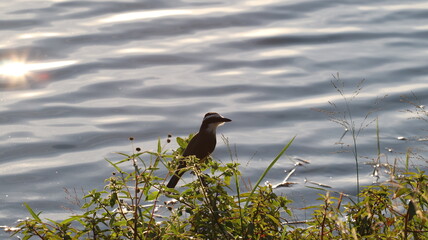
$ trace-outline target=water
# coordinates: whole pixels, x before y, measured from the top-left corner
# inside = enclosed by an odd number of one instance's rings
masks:
[[[103,187],[103,181],[113,170],[103,159],[119,160],[115,152],[130,152],[132,147],[127,138],[136,137],[135,145],[145,149],[155,149],[158,137],[165,141],[167,135],[184,136],[197,130],[204,114],[209,111],[216,111],[234,120],[219,129],[236,148],[244,177],[254,183],[273,158],[294,135],[298,136],[286,156],[280,160],[266,179],[274,184],[280,182],[293,167],[293,157],[304,158],[312,163],[298,168],[289,180],[299,184],[276,190],[297,201],[296,208],[313,204],[317,191],[306,188],[305,179],[329,185],[335,190],[355,194],[355,163],[351,154],[337,144],[345,129],[328,120],[328,116],[312,109],[331,110],[330,100],[343,110],[343,100],[331,83],[337,72],[344,82],[346,93],[352,94],[359,82],[364,79],[363,89],[350,105],[357,128],[367,113],[375,108],[380,110],[368,117],[366,124],[378,115],[381,134],[381,151],[390,162],[410,147],[426,146],[418,138],[426,136],[426,122],[407,118],[416,116],[403,110],[415,108],[399,101],[405,94],[419,104],[426,104],[428,89],[427,72],[428,5],[423,1],[391,1],[387,3],[370,1],[128,1],[25,1],[17,0],[1,2],[0,39],[1,76],[0,81],[0,225],[14,225],[15,220],[29,215],[21,204],[25,201],[37,211],[44,211],[44,217],[58,219],[68,212],[62,207],[73,208],[62,189],[88,190]],[[372,184],[372,166],[362,164],[376,156],[376,126],[363,124],[364,130],[359,136],[359,154],[368,158],[360,160],[361,185]],[[226,146],[220,141],[213,157],[228,161]],[[351,143],[348,133],[343,140],[347,144]],[[408,141],[397,140],[397,136],[406,136]]]

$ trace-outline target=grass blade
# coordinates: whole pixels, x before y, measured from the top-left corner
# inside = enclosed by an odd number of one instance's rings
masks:
[[[27,209],[34,219],[39,222],[43,222],[42,221],[39,217],[38,215],[41,213],[37,214],[32,210],[32,209],[27,203],[23,203],[23,204]]]
[[[248,197],[244,208],[246,208],[252,196],[257,188],[269,171],[279,159],[286,151],[292,143],[296,137],[295,135],[281,151],[276,157],[270,164],[260,177],[259,179],[253,188],[249,196]]]
[[[111,161],[107,159],[105,159],[108,163],[112,165],[118,172],[122,174],[123,173],[125,173],[116,165],[118,164],[116,164]]]

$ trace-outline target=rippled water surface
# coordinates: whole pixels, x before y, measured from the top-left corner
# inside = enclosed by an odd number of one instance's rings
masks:
[[[372,184],[372,166],[363,164],[377,155],[376,124],[367,125],[374,117],[379,116],[382,161],[392,160],[409,147],[424,147],[426,122],[408,118],[416,116],[404,110],[415,110],[413,106],[399,101],[404,94],[418,105],[426,103],[428,91],[428,4],[423,1],[334,1],[286,1],[282,0],[252,1],[204,1],[200,0],[176,1],[118,1],[16,0],[0,2],[0,225],[13,225],[15,221],[28,215],[21,203],[28,202],[36,211],[43,211],[45,217],[57,219],[67,212],[63,207],[71,207],[62,188],[88,190],[100,187],[113,170],[104,159],[119,160],[115,152],[129,152],[133,149],[127,138],[136,137],[135,146],[153,150],[159,137],[165,142],[167,134],[184,136],[197,130],[204,114],[209,111],[216,111],[234,120],[219,129],[236,149],[244,179],[249,179],[254,183],[273,158],[294,135],[298,136],[286,155],[277,164],[266,179],[275,184],[281,182],[294,165],[297,157],[311,162],[299,167],[289,180],[298,183],[292,187],[276,190],[297,201],[296,208],[312,204],[317,193],[305,179],[331,186],[333,190],[355,194],[355,163],[350,152],[343,152],[350,143],[350,132],[343,137],[344,146],[337,145],[345,129],[329,120],[327,114],[312,109],[334,110],[329,102],[335,103],[338,111],[346,109],[341,96],[331,83],[338,72],[344,83],[345,96],[350,100],[360,81],[365,79],[358,96],[351,101],[352,116],[358,130],[362,121],[364,130],[359,135],[360,172],[362,184]],[[229,162],[229,153],[221,140],[213,157]],[[364,121],[365,115],[374,109],[379,109]],[[407,137],[407,141],[397,140],[399,136]],[[426,168],[426,162],[417,162]]]

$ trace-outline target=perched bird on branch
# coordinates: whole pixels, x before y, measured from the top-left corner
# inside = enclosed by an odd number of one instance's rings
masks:
[[[181,170],[187,166],[186,161],[186,157],[193,155],[201,161],[205,161],[208,156],[214,151],[216,144],[216,130],[218,126],[222,125],[226,122],[230,122],[231,119],[226,118],[217,113],[213,112],[210,112],[205,114],[205,115],[198,133],[192,138],[182,155],[185,159],[180,160],[178,167],[174,174],[171,178],[167,185],[168,188],[174,188],[185,171]]]

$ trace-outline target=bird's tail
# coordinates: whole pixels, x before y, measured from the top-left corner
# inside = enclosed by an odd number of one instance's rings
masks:
[[[181,169],[178,169],[171,178],[167,185],[168,188],[175,188],[175,187],[183,174],[184,174],[184,171],[181,171]]]

